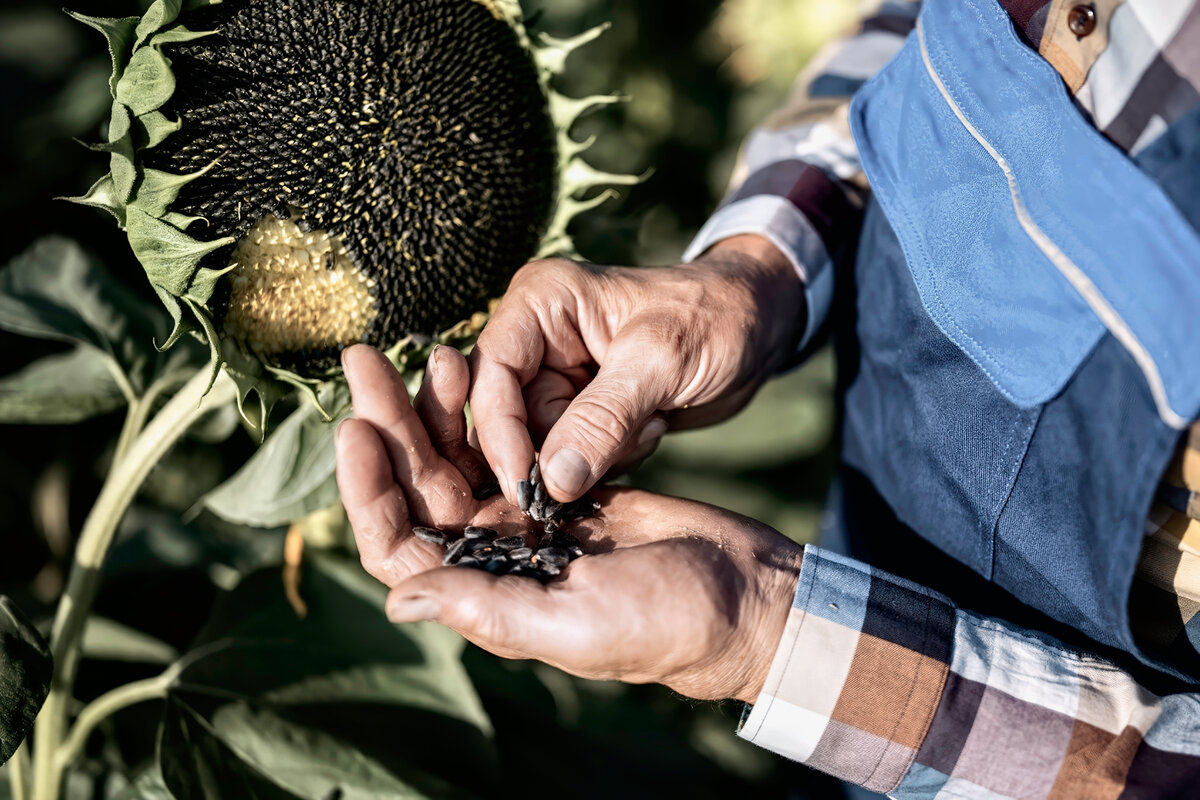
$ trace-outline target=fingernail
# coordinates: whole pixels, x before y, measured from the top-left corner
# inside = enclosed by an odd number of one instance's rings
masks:
[[[440,344],[436,344],[431,352],[427,366],[427,370],[431,369],[433,365],[440,360],[442,345]]]
[[[590,466],[581,454],[572,448],[563,448],[556,452],[549,462],[542,469],[543,477],[545,481],[552,484],[564,494],[573,495],[578,494],[591,472]]]
[[[394,623],[400,623],[433,620],[440,616],[441,611],[440,604],[432,598],[426,595],[417,595],[409,597],[405,597],[398,600],[389,602],[386,608],[387,618]]]
[[[640,448],[660,438],[667,432],[668,424],[666,420],[659,418],[654,418],[644,425],[636,443],[636,447]]]

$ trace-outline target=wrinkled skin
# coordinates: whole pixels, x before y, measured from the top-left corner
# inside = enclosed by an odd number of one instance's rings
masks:
[[[441,347],[432,354],[424,386],[411,406],[399,375],[383,355],[363,345],[346,350],[344,361],[357,417],[342,423],[337,436],[338,481],[365,569],[391,588],[386,610],[393,621],[438,620],[487,650],[507,658],[536,658],[586,678],[662,683],[687,696],[703,699],[736,698],[753,702],[762,686],[784,626],[801,558],[799,547],[765,525],[710,506],[631,489],[607,488],[593,492],[603,505],[598,517],[578,522],[569,529],[582,541],[586,555],[571,563],[558,578],[545,585],[529,578],[491,575],[479,570],[441,566],[442,549],[412,536],[413,524],[458,531],[470,524],[496,528],[502,536],[537,528],[502,495],[476,501],[472,491],[492,480],[478,452],[469,446],[463,412],[469,380],[467,363],[457,351]]]
[[[471,355],[472,374],[471,405],[483,454],[495,469],[502,491],[514,502],[517,482],[525,477],[538,444],[543,476],[551,496],[562,502],[578,497],[610,471],[624,469],[648,455],[666,430],[712,424],[742,409],[764,381],[790,357],[805,325],[803,284],[789,260],[765,238],[745,234],[721,241],[693,264],[660,268],[619,268],[580,264],[560,259],[535,262],[518,272]]]

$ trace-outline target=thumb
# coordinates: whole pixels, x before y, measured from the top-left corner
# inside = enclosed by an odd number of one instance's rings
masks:
[[[540,641],[544,647],[556,623],[546,587],[536,581],[520,578],[499,578],[480,570],[455,567],[445,567],[425,572],[406,580],[390,592],[385,607],[388,619],[394,623],[435,621],[453,629],[474,643],[504,657],[515,657],[530,652],[529,646]]]
[[[540,453],[541,475],[552,496],[561,502],[576,499],[646,437],[657,438],[665,429],[663,422],[650,419],[668,401],[668,381],[664,376],[675,373],[672,362],[679,354],[655,356],[663,350],[648,345],[645,337],[633,331],[614,339],[597,374],[572,401],[547,435]]]

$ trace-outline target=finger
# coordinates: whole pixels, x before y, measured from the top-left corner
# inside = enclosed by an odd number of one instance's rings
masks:
[[[553,426],[567,409],[579,390],[573,382],[564,374],[555,370],[541,369],[524,389],[523,396],[528,415],[528,426],[530,434],[536,444],[542,443]]]
[[[570,628],[571,603],[564,595],[570,594],[563,585],[545,586],[527,578],[509,576],[497,577],[480,570],[451,567],[422,573],[395,587],[389,595],[385,608],[389,619],[394,622],[434,620],[453,629],[475,644],[505,658],[536,658],[553,662],[561,654],[559,641]]]
[[[459,350],[439,345],[434,348],[427,363],[425,377],[414,401],[414,406],[437,451],[465,477],[477,499],[490,494],[496,480],[481,453],[470,447],[467,441],[467,426],[464,412],[469,386],[469,366]]]
[[[611,480],[634,470],[646,459],[655,452],[668,428],[668,422],[660,415],[654,415],[643,426],[631,451],[623,455],[612,465],[604,476],[604,480]]]
[[[525,479],[533,460],[534,449],[527,427],[527,414],[522,391],[523,385],[535,375],[544,351],[544,344],[536,319],[517,312],[507,313],[503,303],[481,335],[470,357],[471,375],[470,404],[481,451],[494,471],[505,497],[514,505],[517,501],[516,482]]]
[[[575,499],[588,489],[636,444],[636,437],[651,416],[668,401],[669,387],[679,382],[673,378],[681,354],[669,349],[656,348],[651,331],[632,325],[615,338],[597,375],[575,398],[547,436],[539,456],[543,478],[552,496],[561,502]]]
[[[469,516],[472,511],[470,489],[462,475],[437,453],[419,417],[409,402],[405,384],[391,362],[379,351],[364,345],[356,345],[343,352],[344,369],[351,391],[356,417],[374,426],[388,454],[396,481],[404,489],[412,513],[420,522],[437,525],[448,524]]]
[[[370,424],[350,418],[340,425],[336,434],[336,472],[339,489],[355,538],[362,563],[367,572],[385,584],[394,585],[401,579],[392,568],[392,558],[411,531],[406,502],[403,493],[394,480],[390,461],[379,435]]]

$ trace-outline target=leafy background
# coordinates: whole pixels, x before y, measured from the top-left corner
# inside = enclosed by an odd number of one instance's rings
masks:
[[[196,774],[197,764],[217,770],[214,779],[260,791],[262,778],[231,753],[275,746],[269,761],[315,793],[321,780],[386,771],[424,794],[516,794],[549,787],[568,796],[725,796],[750,790],[756,796],[829,797],[839,792],[829,781],[735,739],[737,704],[697,704],[656,688],[581,681],[539,664],[504,662],[468,646],[458,669],[457,644],[426,628],[397,637],[368,600],[376,588],[338,560],[313,558],[302,586],[312,614],[302,627],[284,601],[279,576],[283,531],[246,530],[205,512],[185,524],[181,517],[248,458],[256,446],[228,415],[214,415],[156,467],[123,527],[106,572],[77,693],[85,700],[124,682],[153,675],[197,644],[234,641],[235,645],[188,667],[186,683],[162,702],[123,710],[89,745],[84,769],[73,777],[74,792],[106,794],[153,795],[154,776],[139,773],[155,752],[155,728],[165,713],[164,742],[184,742],[174,752],[194,752],[196,763],[163,763],[164,778]],[[674,262],[719,199],[741,139],[784,95],[792,79],[820,44],[851,21],[853,0],[697,0],[685,5],[627,0],[545,0],[529,6],[542,30],[565,36],[609,20],[613,30],[574,57],[562,87],[568,94],[619,92],[632,98],[581,120],[576,136],[600,135],[592,159],[600,168],[653,175],[574,227],[580,252],[595,262],[645,265]],[[107,111],[107,59],[100,36],[67,18],[53,2],[5,0],[0,18],[0,264],[8,261],[41,236],[60,233],[79,241],[132,296],[156,303],[122,235],[103,214],[51,200],[85,190],[104,170],[106,162],[71,139],[93,140]],[[832,359],[820,352],[808,365],[770,384],[744,414],[717,428],[672,436],[631,480],[648,488],[716,503],[763,520],[801,542],[813,538],[831,463]],[[0,425],[0,512],[6,522],[0,588],[37,621],[50,618],[77,533],[111,459],[122,415],[105,411],[103,396],[90,419],[77,424]],[[323,679],[285,674],[252,689],[256,697],[271,695],[270,710],[211,692],[238,647],[259,648],[259,663],[283,670],[297,641],[325,649],[319,658],[355,656]],[[22,369],[47,355],[75,358],[69,345],[0,333],[0,401],[31,376]],[[107,17],[141,13],[137,0],[82,0],[73,10]],[[357,737],[354,764],[321,736]],[[437,668],[440,682],[422,683],[430,672],[413,670],[413,651]],[[262,738],[264,730],[305,746],[288,753]],[[354,701],[351,730],[329,711]],[[421,709],[421,698],[441,698],[441,714]],[[407,693],[401,708],[376,698]],[[362,686],[410,687],[365,694]],[[362,640],[378,641],[378,652],[363,652]],[[425,765],[410,776],[403,765]]]

